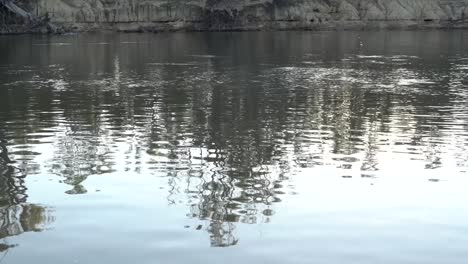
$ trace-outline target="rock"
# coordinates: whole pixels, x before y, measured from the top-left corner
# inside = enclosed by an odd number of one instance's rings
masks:
[[[98,29],[102,28],[126,31],[206,30],[239,30],[262,29],[309,29],[332,28],[391,27],[397,26],[406,27],[415,25],[421,27],[466,27],[468,23],[459,22],[468,16],[468,0],[37,0],[29,4],[32,8],[31,12],[40,16],[49,15],[52,23],[61,25],[65,28],[76,28],[81,30]],[[460,21],[455,24],[450,21]]]

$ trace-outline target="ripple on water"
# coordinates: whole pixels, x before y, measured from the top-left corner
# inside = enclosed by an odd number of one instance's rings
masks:
[[[416,198],[408,193],[428,187],[436,198],[443,185],[456,182],[468,172],[468,130],[466,125],[468,94],[466,87],[466,60],[433,61],[420,52],[418,57],[392,54],[352,55],[355,51],[328,58],[320,52],[288,57],[265,58],[254,53],[248,58],[212,55],[221,53],[192,50],[167,56],[158,50],[140,54],[127,45],[109,55],[101,50],[118,46],[111,42],[87,41],[85,54],[72,64],[62,58],[50,53],[47,66],[24,67],[14,64],[0,70],[0,78],[7,81],[0,84],[0,139],[7,142],[0,154],[10,157],[21,178],[0,160],[1,183],[10,204],[27,206],[27,194],[23,176],[31,177],[36,175],[53,181],[47,184],[41,181],[30,189],[50,187],[50,193],[33,195],[61,204],[61,223],[73,226],[86,210],[87,215],[82,224],[95,229],[107,226],[112,233],[124,226],[136,240],[149,236],[145,231],[152,230],[153,247],[191,246],[181,242],[182,231],[167,226],[174,224],[187,229],[208,232],[211,246],[229,246],[243,243],[232,230],[252,230],[240,224],[272,223],[275,228],[282,225],[289,213],[295,214],[285,229],[274,233],[279,242],[293,239],[292,231],[304,241],[319,237],[322,226],[337,222],[344,225],[327,227],[336,235],[333,241],[345,241],[334,232],[345,228],[348,235],[355,226],[345,226],[348,219],[372,226],[376,215],[400,214],[391,201],[402,199],[412,203]],[[112,219],[121,225],[95,223],[108,212],[121,215]],[[168,243],[153,238],[164,229],[172,236]],[[127,221],[136,216],[140,224],[129,227]],[[101,234],[77,227],[82,235]],[[55,194],[55,190],[75,196],[67,199]],[[166,226],[153,226],[152,221],[165,221]],[[118,40],[120,44],[135,44],[139,42]],[[58,178],[62,182],[59,187],[53,187]],[[182,211],[181,220],[174,215]],[[14,179],[4,185],[3,179]]]

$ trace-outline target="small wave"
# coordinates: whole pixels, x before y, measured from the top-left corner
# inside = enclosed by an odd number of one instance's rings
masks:
[[[148,63],[148,65],[161,66],[195,66],[202,65],[202,63],[191,62],[185,63],[173,63],[168,62],[164,63]]]
[[[212,55],[206,54],[208,55],[198,54],[192,54],[194,55],[189,55],[190,57],[201,58],[217,58],[221,56]]]
[[[408,86],[416,84],[433,84],[436,82],[433,82],[421,79],[399,79],[397,85],[406,86]]]
[[[70,46],[73,44],[71,43],[37,43],[33,44],[33,46]]]

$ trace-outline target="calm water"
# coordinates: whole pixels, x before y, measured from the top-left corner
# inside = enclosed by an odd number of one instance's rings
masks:
[[[342,263],[468,263],[468,31],[396,32],[325,32],[114,34],[0,37],[0,263]]]

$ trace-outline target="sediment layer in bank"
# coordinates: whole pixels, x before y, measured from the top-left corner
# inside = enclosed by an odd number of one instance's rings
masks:
[[[295,29],[308,30],[363,29],[401,28],[406,29],[435,28],[468,28],[468,0],[34,0],[17,0],[16,3],[36,17],[45,17],[64,31],[93,31],[97,30],[134,31],[206,31],[275,30],[291,30]]]

